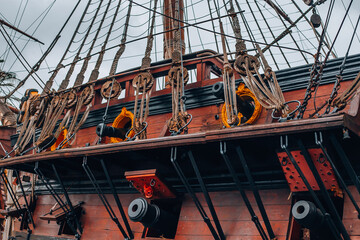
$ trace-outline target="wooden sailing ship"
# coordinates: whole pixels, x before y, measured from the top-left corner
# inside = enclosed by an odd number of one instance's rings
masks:
[[[255,40],[253,52],[248,50],[241,34],[239,21],[242,11],[236,12],[231,0],[227,3],[228,15],[218,17],[220,54],[211,49],[185,54],[185,29],[189,25],[184,19],[184,2],[179,0],[165,0],[160,14],[155,0],[149,11],[151,16],[145,53],[140,67],[116,73],[118,61],[125,49],[131,6],[140,6],[134,1],[130,1],[123,34],[108,77],[99,78],[99,71],[113,25],[111,24],[88,82],[84,83],[84,75],[92,55],[93,40],[86,56],[80,60],[81,46],[69,66],[69,70],[57,91],[50,90],[57,74],[63,67],[64,55],[41,93],[34,89],[27,90],[20,106],[17,131],[13,128],[0,129],[1,142],[13,149],[6,148],[0,162],[2,183],[7,193],[7,205],[1,213],[6,218],[4,236],[14,239],[204,239],[358,239],[360,235],[359,219],[360,185],[357,160],[360,131],[359,54],[328,60],[332,50],[328,44],[325,59],[320,59],[327,25],[319,37],[319,47],[314,57],[316,63],[273,71],[266,59],[265,52],[290,32],[288,28],[270,44],[261,48]],[[164,60],[152,62],[150,57],[154,35],[154,20],[157,13],[164,17]],[[221,18],[229,18],[236,41],[234,54],[228,51]],[[265,1],[284,20],[296,25],[273,1]],[[67,88],[75,67],[80,61],[82,65],[73,87]],[[300,18],[325,1],[304,1],[309,7]],[[112,2],[108,2],[100,19],[104,20]],[[315,29],[318,15],[314,14],[310,22]],[[321,106],[312,104],[309,100],[315,95]],[[80,23],[93,3],[89,0]],[[96,40],[102,26],[103,20],[94,32]],[[112,23],[116,21],[119,3],[112,18]],[[162,79],[166,86],[160,86],[158,79]],[[103,1],[95,11],[97,16]]]

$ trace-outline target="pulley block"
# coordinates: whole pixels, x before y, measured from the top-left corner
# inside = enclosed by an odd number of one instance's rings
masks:
[[[67,102],[66,109],[69,109],[73,107],[77,102],[77,95],[75,91],[73,90],[67,93]]]
[[[103,84],[100,92],[102,97],[105,99],[108,99],[110,96],[110,99],[118,98],[121,93],[122,89],[120,83],[114,80],[115,81],[111,80],[107,81]]]
[[[88,105],[90,103],[94,96],[94,87],[93,85],[89,85],[85,87],[82,91],[80,95],[80,97],[83,97],[84,98],[83,105]]]
[[[303,0],[304,3],[309,6],[313,4],[313,0]]]
[[[183,79],[184,83],[184,85],[186,85],[189,79],[189,76],[188,71],[185,67],[177,66],[173,66],[169,71],[168,75],[169,79],[169,84],[174,87],[176,87],[178,83],[178,79]]]
[[[319,14],[315,13],[314,12],[310,18],[310,20],[312,24],[314,27],[315,28],[317,28],[321,26],[321,18]]]
[[[257,57],[246,54],[242,54],[244,55],[239,55],[236,59],[234,65],[235,70],[241,75],[243,76],[247,76],[246,69],[247,65],[249,70],[252,74],[256,74],[255,67],[257,71],[260,67],[260,63]]]
[[[29,110],[29,114],[32,116],[34,116],[39,107],[41,103],[40,95],[38,94],[36,95],[32,95],[29,100],[30,102]]]
[[[62,100],[63,98],[63,96],[57,95],[56,95],[52,98],[51,105],[53,106],[54,110],[59,104]]]
[[[134,78],[132,83],[134,88],[137,89],[137,87],[139,92],[143,92],[145,87],[145,92],[147,92],[151,89],[153,85],[155,80],[151,73],[149,71],[145,71],[140,73]]]

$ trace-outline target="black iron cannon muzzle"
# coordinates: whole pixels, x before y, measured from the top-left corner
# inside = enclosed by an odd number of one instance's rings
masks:
[[[302,200],[295,203],[292,208],[292,214],[294,218],[298,223],[307,228],[311,231],[311,239],[321,240],[325,240],[334,239],[334,238],[326,222],[325,217],[319,209],[315,205],[315,204],[309,201]]]
[[[96,130],[96,134],[100,137],[106,137],[104,136],[110,137],[114,137],[124,139],[126,138],[127,129],[123,128],[117,128],[110,126],[105,125],[107,124],[101,123],[97,125]]]
[[[246,118],[247,119],[251,118],[251,117],[254,112],[255,107],[252,105],[250,101],[247,101],[242,99],[237,95],[236,94],[237,99],[236,99],[238,110],[238,111],[242,113]],[[224,100],[224,87],[222,82],[218,82],[213,85],[212,90],[213,95],[220,99]]]
[[[176,219],[174,215],[160,208],[154,204],[150,204],[143,198],[137,198],[131,202],[128,208],[128,215],[130,219],[135,222],[140,222],[146,227],[152,228],[157,230],[165,235],[166,235]]]

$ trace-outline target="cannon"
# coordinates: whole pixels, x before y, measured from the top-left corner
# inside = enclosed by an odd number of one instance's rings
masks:
[[[124,139],[126,138],[127,129],[123,128],[117,128],[110,126],[105,125],[107,124],[101,123],[97,125],[96,130],[96,134],[100,137],[106,137],[104,136],[110,137],[114,137]]]
[[[237,95],[236,94],[237,101],[236,99],[238,111],[242,113],[243,116],[247,119],[251,118],[252,114],[253,115],[255,108],[251,103],[252,102],[244,100]],[[219,99],[225,100],[224,99],[224,87],[222,82],[218,82],[213,85],[212,90],[213,95]]]
[[[165,236],[170,235],[174,225],[177,221],[176,217],[171,213],[165,210],[154,204],[150,204],[143,198],[137,198],[131,202],[128,208],[128,215],[131,221],[135,222],[139,222],[143,224],[147,228],[156,229],[160,234]]]
[[[335,239],[331,232],[326,222],[325,217],[319,209],[315,205],[315,204],[309,201],[302,200],[295,203],[292,208],[292,214],[295,220],[300,224],[310,230],[311,239],[325,240],[331,239]]]

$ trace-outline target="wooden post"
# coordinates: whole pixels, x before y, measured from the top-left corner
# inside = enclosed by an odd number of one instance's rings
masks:
[[[176,1],[174,0],[164,0],[164,14],[163,21],[164,31],[167,31],[172,29],[176,29],[178,26],[178,21],[174,20],[175,16],[175,11],[178,6],[175,5]],[[172,52],[174,51],[174,47],[175,31],[172,31],[164,33],[164,59],[170,59],[172,56]],[[180,5],[180,21],[184,21],[184,5],[183,0],[178,0]],[[180,45],[182,49],[182,53],[184,54],[185,52],[184,31],[184,27],[181,30],[181,41]],[[180,23],[181,27],[183,27],[185,23]],[[165,16],[170,16],[171,18],[167,17]]]

